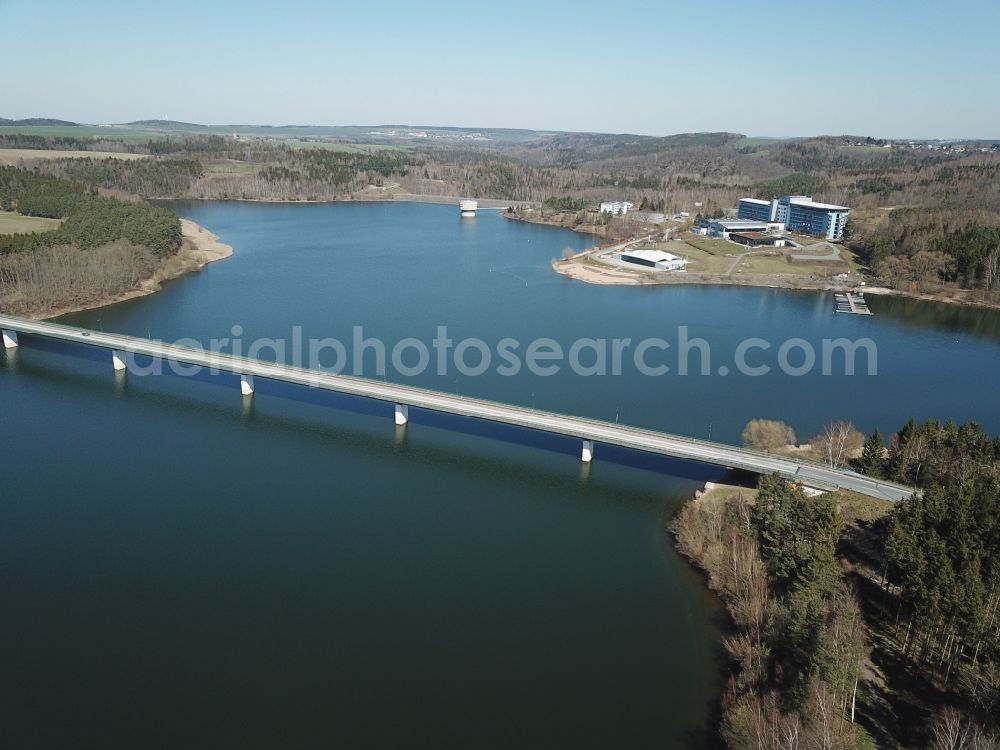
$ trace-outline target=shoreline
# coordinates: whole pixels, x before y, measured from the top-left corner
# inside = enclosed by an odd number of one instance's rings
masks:
[[[598,246],[592,251],[586,250],[568,259],[553,259],[550,264],[553,271],[570,279],[594,285],[615,286],[661,286],[680,285],[703,286],[732,286],[814,292],[855,290],[856,285],[840,285],[804,279],[789,282],[788,278],[766,275],[752,275],[734,276],[714,274],[655,272],[634,271],[609,265],[602,269],[582,264],[593,251],[607,251],[611,246]],[[890,288],[880,284],[873,283],[860,289],[862,293],[880,296],[893,296],[925,302],[931,302],[983,310],[1000,310],[1000,301],[969,299],[980,290],[956,289],[941,293],[915,292]],[[533,224],[541,224],[591,235],[597,240],[607,240],[602,235],[582,226],[569,226],[562,221],[544,217],[540,214],[531,218],[515,214],[504,214],[505,218]],[[624,246],[640,240],[641,236],[616,244]]]
[[[314,199],[298,198],[268,198],[159,196],[144,198],[150,201],[202,201],[292,204],[371,203],[419,203],[441,205],[455,204],[456,208],[461,200],[475,200],[481,210],[493,210],[504,209],[511,206],[520,207],[533,207],[541,204],[537,202],[525,201],[508,201],[500,199],[406,193],[387,193],[383,195],[373,194],[353,194],[348,197]]]
[[[800,291],[842,291],[855,288],[851,285],[835,285],[824,282],[811,283],[805,280],[788,284],[787,277],[773,277],[765,275],[747,275],[734,277],[712,274],[642,271],[638,271],[609,265],[605,268],[581,265],[579,256],[566,260],[553,260],[550,265],[556,273],[575,280],[594,285],[642,286],[675,286],[688,285],[711,286],[732,286]]]
[[[164,261],[151,277],[142,281],[137,288],[110,298],[39,313],[27,315],[28,320],[49,320],[67,314],[104,307],[159,292],[165,282],[202,269],[208,264],[231,257],[234,253],[232,246],[222,243],[217,235],[192,221],[180,218],[182,228],[183,242],[177,253]]]
[[[568,259],[553,259],[550,264],[553,271],[570,279],[594,285],[641,286],[695,285],[700,286],[733,286],[801,291],[829,291],[840,292],[854,290],[878,296],[896,297],[987,310],[1000,310],[1000,301],[970,299],[978,290],[955,289],[940,293],[914,292],[887,287],[880,284],[858,287],[856,283],[846,284],[834,284],[827,281],[811,280],[805,277],[745,274],[740,276],[691,272],[647,271],[634,270],[610,265],[600,268],[595,265],[584,265],[591,253],[607,251],[611,246],[582,251]],[[512,219],[580,231],[557,222],[531,221],[512,215]],[[623,247],[643,239],[639,237],[615,245]]]
[[[525,223],[542,225],[569,230],[581,234],[585,234],[595,238],[595,240],[600,240],[607,241],[608,239],[602,231],[606,225],[569,225],[560,220],[553,220],[543,216],[539,210],[537,221],[534,216],[530,217],[524,216],[517,213],[507,214],[502,215],[508,219]],[[532,206],[538,206],[541,204],[536,203]]]
[[[840,292],[857,289],[863,294],[891,297],[899,297],[924,302],[931,302],[985,310],[1000,310],[1000,303],[965,299],[958,297],[897,290],[882,286],[867,286],[858,288],[853,285],[837,285],[826,283],[802,281],[789,283],[783,278],[747,275],[739,277],[716,275],[694,274],[643,272],[609,266],[605,269],[582,265],[579,255],[571,259],[550,261],[553,271],[569,279],[599,286],[729,286],[813,292]]]
[[[592,251],[586,250],[566,260],[553,259],[550,264],[553,271],[569,279],[599,286],[731,286],[813,292],[843,291],[855,287],[803,280],[789,282],[787,277],[757,276],[730,276],[711,274],[674,274],[636,271],[609,266],[605,269],[584,266],[581,261]],[[43,319],[117,303],[158,291],[161,283],[202,268],[209,263],[232,255],[232,248],[219,242],[217,236],[189,220],[181,219],[185,240],[191,240],[200,250],[199,241],[209,248],[218,245],[229,250],[216,258],[214,249],[207,252],[208,259],[189,267],[162,275],[162,269],[135,290],[106,301],[64,309],[32,318]],[[457,204],[463,197],[404,193],[392,193],[383,195],[353,195],[349,197],[313,200],[290,198],[157,197],[147,199],[153,201],[205,201],[294,204],[369,203],[392,203]],[[861,292],[881,296],[893,296],[925,302],[933,302],[977,309],[1000,310],[1000,302],[983,301],[965,298],[976,290],[957,290],[947,295],[899,290],[879,285],[863,287]],[[511,220],[560,228],[591,236],[597,243],[608,240],[590,226],[568,226],[562,222],[544,218],[539,214],[530,218],[501,211],[500,216]],[[483,198],[470,198],[480,203],[480,209],[495,210],[513,206],[539,206],[537,202],[517,201]],[[183,247],[174,258],[180,258]]]

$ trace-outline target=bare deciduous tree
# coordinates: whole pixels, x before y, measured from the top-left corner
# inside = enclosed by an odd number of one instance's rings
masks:
[[[863,446],[865,440],[864,435],[857,430],[852,423],[841,420],[837,420],[826,425],[820,434],[813,441],[813,445],[822,454],[824,459],[832,469],[846,464],[847,460]]]
[[[55,246],[24,253],[0,255],[0,311],[16,314],[44,312],[110,299],[136,288],[140,282],[152,275],[157,266],[157,261],[150,250],[119,241],[84,251],[72,246]]]
[[[977,723],[959,710],[952,707],[946,707],[933,719],[930,728],[930,750],[998,750],[1000,743],[996,737],[983,730]]]

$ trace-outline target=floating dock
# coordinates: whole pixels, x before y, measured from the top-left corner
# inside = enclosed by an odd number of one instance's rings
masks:
[[[862,294],[858,292],[846,292],[844,293],[835,293],[836,309],[836,313],[841,313],[861,315],[871,315],[873,314],[868,307]]]

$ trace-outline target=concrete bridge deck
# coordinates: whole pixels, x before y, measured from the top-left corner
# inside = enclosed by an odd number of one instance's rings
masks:
[[[115,369],[124,369],[126,352],[240,375],[244,395],[253,394],[253,377],[259,377],[382,401],[395,406],[396,424],[406,424],[409,406],[573,437],[583,441],[582,459],[591,461],[595,443],[603,443],[675,458],[685,459],[762,474],[775,472],[787,478],[821,490],[846,489],[889,501],[897,501],[913,494],[912,488],[864,476],[852,471],[702,440],[619,424],[538,410],[420,388],[260,361],[134,337],[0,315],[5,347],[17,346],[17,334],[40,337],[110,350]]]

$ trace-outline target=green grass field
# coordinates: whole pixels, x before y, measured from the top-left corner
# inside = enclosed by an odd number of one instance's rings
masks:
[[[758,249],[741,261],[734,273],[759,274],[790,276],[825,277],[851,270],[849,263],[842,261],[788,262],[788,248],[782,248],[773,250],[766,249],[762,250]]]
[[[713,255],[721,256],[741,254],[742,250],[739,246],[720,238],[695,235],[685,238],[684,242],[689,245],[703,252]]]
[[[655,245],[655,249],[670,253],[687,258],[690,262],[686,269],[690,273],[723,274],[733,262],[734,258],[725,257],[725,253],[706,251],[688,241],[674,241],[665,243],[659,243]],[[731,252],[735,255],[739,253],[739,248],[724,241],[718,240],[729,247]]]
[[[402,151],[407,149],[407,146],[402,146],[383,144],[358,144],[334,142],[323,142],[311,141],[291,140],[286,143],[291,148],[301,149],[316,148],[347,153],[374,153],[384,151]]]
[[[151,130],[114,126],[94,126],[83,125],[79,126],[0,126],[0,135],[9,134],[18,134],[51,137],[98,138],[135,143],[139,143],[162,137],[164,133]]]
[[[41,232],[56,228],[60,225],[61,221],[57,219],[25,216],[12,212],[0,212],[0,234],[7,234]]]
[[[30,162],[40,160],[47,160],[81,158],[100,159],[111,158],[129,160],[151,158],[146,155],[95,151],[74,151],[27,149],[6,149],[0,148],[0,165],[7,166],[17,166],[23,162]]]

